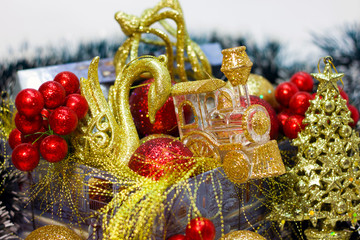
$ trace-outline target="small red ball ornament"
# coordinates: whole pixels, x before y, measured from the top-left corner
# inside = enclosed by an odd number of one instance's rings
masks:
[[[311,94],[307,92],[301,91],[299,91],[292,96],[289,103],[289,107],[292,112],[296,114],[303,115],[305,115],[305,113],[310,105],[309,99],[310,100],[314,99],[313,98]]]
[[[195,240],[211,240],[215,239],[215,236],[216,232],[214,224],[209,219],[201,217],[197,217],[197,218],[192,219],[188,224],[186,228],[186,236],[188,239]]]
[[[79,80],[77,76],[73,73],[68,71],[64,71],[59,73],[55,76],[54,81],[59,82],[64,88],[66,92],[66,96],[67,95],[77,92],[79,89]]]
[[[184,235],[178,234],[177,234],[175,235],[174,235],[167,239],[168,240],[191,240]]]
[[[64,106],[63,106],[56,108],[50,115],[49,120],[49,124],[51,128],[56,134],[61,135],[65,135],[69,134],[75,130],[77,126],[78,122],[78,120],[77,116],[75,112],[69,108]]]
[[[66,94],[64,87],[59,83],[55,81],[48,81],[44,83],[39,87],[39,91],[42,95],[44,99],[44,104],[46,108],[50,109],[54,109],[64,104],[65,100]]]
[[[289,117],[293,115],[293,113],[288,109],[284,109],[284,110],[280,112],[277,116],[278,119],[280,123],[280,128],[283,132],[283,126],[284,126],[286,121]]]
[[[12,153],[12,162],[16,168],[22,171],[31,171],[36,168],[38,164],[40,159],[40,155],[38,149],[34,146],[31,144],[27,143],[23,143],[17,146],[16,146]]]
[[[297,87],[294,83],[290,82],[283,82],[276,87],[275,92],[275,97],[278,102],[279,103],[284,106],[288,108],[289,104],[291,98],[295,93],[299,91]]]
[[[359,112],[357,108],[353,105],[349,105],[351,104],[347,105],[347,106],[351,113],[351,118],[352,118],[354,122],[348,124],[350,125],[348,126],[355,127],[359,119]]]
[[[136,88],[131,94],[129,100],[131,113],[138,132],[142,136],[146,136],[152,134],[166,134],[174,136],[178,136],[177,120],[176,117],[174,105],[172,97],[169,97],[165,103],[156,114],[154,124],[151,124],[148,114],[148,92],[151,84],[147,84],[147,85]],[[149,79],[145,81],[144,80],[143,84],[150,83],[154,81],[153,79]]]
[[[339,86],[338,87],[341,97],[347,101],[347,105],[349,102],[349,98],[347,93]]]
[[[71,109],[77,114],[78,120],[80,120],[83,118],[84,118],[88,111],[89,106],[86,100],[82,95],[78,94],[71,94],[67,96],[65,102],[65,106],[69,107]]]
[[[42,141],[40,145],[40,152],[43,158],[48,161],[52,163],[58,162],[64,159],[66,156],[68,152],[68,146],[66,141],[61,137],[57,135],[52,135],[45,137]]]
[[[38,131],[43,125],[43,119],[41,115],[42,114],[39,114],[34,117],[30,119],[23,115],[18,112],[15,116],[15,125],[17,129],[21,132],[26,135],[28,134],[32,134]]]
[[[19,113],[29,118],[31,118],[39,114],[43,108],[44,106],[44,101],[43,97],[40,92],[34,89],[28,88],[20,91],[17,95],[15,99],[15,105]]]
[[[292,115],[286,120],[284,125],[283,128],[284,133],[288,138],[292,139],[296,138],[298,134],[301,130],[305,128],[305,125],[301,122],[304,120],[304,116],[300,115]]]
[[[18,145],[22,143],[22,133],[16,128],[15,128],[10,132],[8,141],[11,148],[12,149],[13,149]]]
[[[314,84],[313,78],[312,77],[309,73],[301,71],[296,73],[290,78],[290,82],[294,83],[297,87],[298,87],[299,91],[312,92]]]
[[[135,172],[141,175],[147,177],[151,177],[154,181],[159,179],[166,174],[176,172],[184,172],[191,167],[193,163],[191,158],[193,154],[183,143],[178,140],[170,138],[155,138],[147,141],[140,146],[131,157],[128,166]]]

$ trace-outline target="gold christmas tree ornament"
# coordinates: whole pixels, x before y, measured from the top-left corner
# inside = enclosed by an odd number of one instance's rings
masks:
[[[324,58],[325,67],[323,72],[311,74],[320,82],[315,100],[310,100],[310,105],[306,113],[303,123],[307,124],[304,130],[299,133],[297,138],[292,141],[293,145],[298,147],[295,166],[290,169],[287,174],[282,177],[280,183],[289,185],[281,198],[277,199],[269,218],[276,221],[282,225],[287,221],[298,221],[309,220],[315,228],[306,229],[305,233],[308,239],[347,239],[352,231],[334,229],[337,222],[350,222],[354,225],[359,219],[360,207],[359,182],[360,178],[359,163],[359,147],[360,139],[358,133],[347,124],[352,122],[351,114],[346,105],[346,101],[339,94],[337,83],[345,74],[339,73],[333,73],[332,69],[336,70],[330,57]]]
[[[190,63],[194,79],[203,79],[207,78],[207,74],[211,74],[211,66],[203,52],[197,44],[190,39],[186,29],[183,12],[179,3],[177,0],[161,0],[154,8],[146,9],[140,17],[124,13],[120,11],[115,14],[115,18],[120,25],[121,29],[128,37],[124,43],[119,48],[114,57],[114,63],[116,74],[119,74],[125,66],[128,59],[131,60],[138,58],[138,50],[140,42],[156,45],[164,46],[168,60],[167,67],[173,79],[177,75],[182,82],[187,81],[189,73],[186,72],[185,65],[186,61]],[[142,38],[142,34],[150,34],[161,40],[156,40],[153,38]],[[155,28],[151,26],[157,22],[161,24],[164,29]],[[176,30],[166,21],[171,19],[176,25]],[[176,55],[174,58],[173,47],[175,45]],[[176,62],[176,69],[173,69],[174,59]],[[176,42],[171,42],[171,38],[175,38]]]

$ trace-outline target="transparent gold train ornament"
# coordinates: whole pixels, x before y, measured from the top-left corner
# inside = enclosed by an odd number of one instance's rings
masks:
[[[115,14],[115,18],[122,30],[128,38],[125,41],[119,48],[114,57],[114,63],[116,75],[120,74],[122,70],[125,66],[128,60],[132,60],[138,58],[138,50],[140,42],[156,45],[164,46],[168,60],[167,66],[173,79],[176,75],[183,82],[188,80],[189,73],[186,72],[185,65],[186,62],[190,63],[194,79],[205,79],[207,74],[211,74],[211,66],[203,52],[197,44],[189,38],[186,28],[183,13],[180,5],[177,0],[161,0],[154,8],[146,9],[140,17],[124,13],[120,11]],[[171,19],[176,25],[176,30],[166,21]],[[164,29],[155,28],[152,25],[156,23],[160,23]],[[143,34],[148,34],[156,38],[142,38]],[[174,57],[173,49],[175,45],[176,54]],[[174,62],[176,62],[176,69],[173,68]],[[172,43],[174,37],[176,41]]]
[[[154,83],[151,84],[148,97],[149,115],[150,121],[154,122],[156,113],[169,97],[171,89],[171,77],[166,67],[167,63],[166,57],[162,55],[157,58],[150,56],[144,56],[129,63],[115,81],[114,85],[110,88],[108,102],[105,98],[100,88],[98,77],[98,69],[99,57],[94,58],[89,67],[88,79],[81,78],[81,92],[88,102],[89,106],[89,114],[80,124],[77,133],[73,135],[72,142],[76,154],[83,164],[111,172],[118,171],[121,166],[126,165],[133,153],[140,144],[140,141],[131,115],[129,103],[129,94],[131,85],[135,82],[142,73],[147,72],[151,73],[154,78]],[[116,162],[109,162],[105,161],[109,155],[116,155]],[[131,171],[125,167],[125,171]]]
[[[188,82],[174,85],[172,91],[181,139],[193,152],[195,156],[208,157],[222,166],[228,178],[235,183],[243,183],[250,179],[256,179],[281,175],[285,170],[276,141],[269,141],[270,121],[269,116],[265,108],[259,105],[250,105],[249,96],[246,84],[252,64],[245,51],[245,46],[222,50],[224,55],[222,69],[232,85],[231,89],[225,86],[225,82],[218,79],[199,80],[194,82]],[[185,118],[184,111],[188,111],[190,108],[194,116],[190,119]]]

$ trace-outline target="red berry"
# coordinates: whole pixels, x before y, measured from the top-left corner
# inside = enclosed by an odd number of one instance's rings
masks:
[[[57,134],[61,135],[65,135],[69,134],[75,130],[77,126],[78,122],[78,119],[76,113],[68,107],[63,106],[55,109],[50,115],[49,120],[49,124],[52,130]]]
[[[346,92],[339,86],[338,87],[338,88],[340,92],[341,97],[347,101],[347,105],[349,102],[349,98]]]
[[[288,82],[283,82],[276,87],[275,92],[275,97],[278,102],[282,105],[286,107],[290,106],[289,105],[289,102],[291,98],[295,93],[299,91],[297,87],[294,83]]]
[[[79,89],[79,80],[77,76],[73,73],[68,71],[64,71],[59,73],[55,76],[54,81],[58,82],[65,88],[66,94],[67,95],[77,92]]]
[[[15,147],[15,148],[12,153],[12,162],[16,168],[22,171],[31,171],[36,168],[38,164],[40,159],[40,155],[38,149],[34,146],[32,144],[26,143],[22,143]]]
[[[16,113],[15,118],[15,125],[17,129],[25,135],[34,133],[36,132],[42,127],[43,121],[41,114],[39,114],[34,117],[30,119],[26,117],[26,116],[19,113]]]
[[[294,83],[297,87],[298,87],[299,91],[312,92],[313,86],[314,86],[314,82],[312,77],[309,73],[300,71],[296,73],[291,77],[290,82]]]
[[[308,101],[313,99],[311,94],[307,92],[302,91],[298,91],[300,92],[295,93],[290,100],[289,105],[290,110],[294,113],[297,114],[301,115],[305,115],[306,110],[307,110],[311,103]]]
[[[8,141],[11,148],[12,149],[13,149],[18,145],[22,143],[22,135],[20,131],[16,128],[15,128],[10,132]]]
[[[188,223],[188,224],[186,228],[186,237],[192,240],[214,240],[216,232],[215,227],[211,220],[202,217],[198,217],[193,219]]]
[[[71,109],[77,114],[78,120],[84,118],[88,111],[89,106],[86,100],[82,95],[78,94],[71,94],[66,97],[65,106],[69,107]]]
[[[359,119],[359,113],[358,109],[354,106],[349,104],[348,106],[347,104],[347,106],[351,113],[351,118],[352,116],[353,122],[348,124],[350,125],[348,126],[355,127]]]
[[[292,115],[286,120],[284,125],[283,128],[284,133],[288,138],[292,139],[296,138],[298,134],[301,130],[305,128],[305,125],[301,122],[304,120],[304,116],[300,115]]]
[[[68,147],[67,143],[62,137],[55,135],[51,135],[46,137],[45,137],[42,141],[40,145],[40,152],[43,158],[48,161],[53,163],[58,162],[65,158],[68,152]]]
[[[15,105],[19,113],[29,118],[31,118],[39,114],[43,108],[44,106],[44,101],[43,97],[40,92],[34,89],[28,88],[27,89],[21,90],[17,95],[15,99]]]
[[[43,96],[44,100],[44,104],[46,108],[53,109],[58,107],[64,104],[65,100],[66,94],[64,87],[59,83],[55,81],[48,81],[44,83],[39,87],[39,91]]]
[[[283,132],[283,126],[284,126],[287,119],[292,115],[294,114],[288,109],[286,109],[282,111],[277,115],[277,117],[280,123],[280,128]]]

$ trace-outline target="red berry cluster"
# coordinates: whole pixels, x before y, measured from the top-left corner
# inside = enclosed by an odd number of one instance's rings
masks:
[[[68,145],[63,136],[70,134],[75,130],[78,124],[78,120],[84,118],[88,110],[88,104],[85,98],[80,94],[79,85],[79,80],[75,74],[66,71],[57,74],[53,81],[48,81],[42,84],[38,90],[29,88],[23,90],[18,93],[15,99],[15,105],[18,111],[15,116],[15,127],[9,135],[9,145],[13,150],[12,157],[12,161],[15,167],[22,171],[31,171],[38,165],[40,158],[40,154],[46,160],[53,163],[58,162],[65,158],[68,152]]]
[[[296,138],[298,133],[306,127],[302,122],[305,117],[305,113],[308,108],[310,104],[309,100],[314,100],[316,93],[312,93],[313,91],[314,82],[312,76],[305,72],[297,72],[292,76],[288,82],[284,82],[278,85],[275,90],[275,97],[280,105],[279,112],[277,116],[279,120],[280,124],[280,128],[283,132],[288,138],[292,139]],[[348,103],[348,95],[343,90],[339,88],[340,94],[343,98],[347,100],[348,107],[351,112],[354,123],[348,125],[355,126],[359,118],[359,114],[356,108]]]

